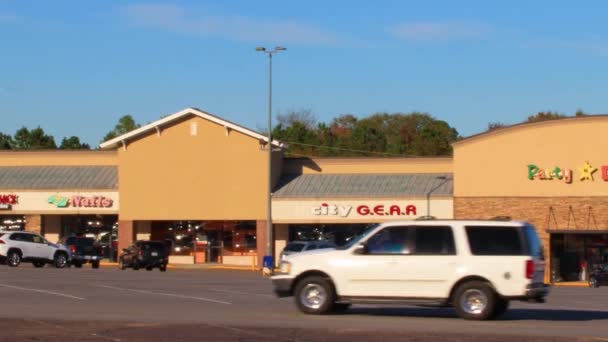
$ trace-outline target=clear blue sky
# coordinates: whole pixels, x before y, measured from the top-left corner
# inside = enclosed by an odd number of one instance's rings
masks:
[[[593,114],[607,113],[608,73],[608,1],[407,1],[349,1],[345,0],[269,1],[64,1],[0,0],[0,132],[12,134],[20,127],[41,127],[60,141],[63,136],[76,135],[95,147],[123,114],[130,114],[143,125],[192,105],[253,129],[262,130],[267,126],[267,57],[254,51],[255,46],[281,44],[289,49],[274,57],[274,113],[310,108],[320,121],[328,121],[340,114],[349,113],[362,117],[377,112],[425,111],[454,126],[463,137],[486,130],[488,122],[518,123],[538,111],[553,110],[572,115],[578,108]]]

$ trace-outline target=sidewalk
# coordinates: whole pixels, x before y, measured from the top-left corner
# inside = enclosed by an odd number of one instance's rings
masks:
[[[235,270],[250,271],[261,272],[261,270],[250,266],[227,265],[219,264],[168,264],[167,267],[171,269],[190,269],[194,270],[213,269]],[[118,268],[118,262],[101,261],[100,264],[101,267],[114,267]]]
[[[570,282],[560,282],[551,284],[552,286],[559,287],[589,287],[589,283],[586,281],[574,281]]]

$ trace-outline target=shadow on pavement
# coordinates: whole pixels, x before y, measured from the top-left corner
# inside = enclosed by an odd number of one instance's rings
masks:
[[[608,311],[565,310],[561,309],[509,309],[506,313],[497,319],[505,321],[531,320],[544,321],[580,321],[603,320],[608,320]],[[361,315],[384,316],[401,316],[422,317],[445,318],[458,318],[454,309],[450,308],[431,308],[421,307],[417,308],[409,307],[396,307],[380,308],[358,307],[356,306],[344,312],[343,315]]]

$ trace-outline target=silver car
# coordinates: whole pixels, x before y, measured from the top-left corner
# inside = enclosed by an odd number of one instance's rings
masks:
[[[313,250],[321,249],[336,248],[336,246],[333,242],[327,241],[292,241],[287,244],[283,250],[280,255],[281,261],[287,256],[296,253]]]

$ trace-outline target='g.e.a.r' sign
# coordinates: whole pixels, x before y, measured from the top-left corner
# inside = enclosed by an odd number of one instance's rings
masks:
[[[534,164],[527,164],[527,178],[530,180],[560,180],[567,184],[571,184],[574,178],[572,169],[564,168],[557,166],[550,168],[541,168]],[[589,162],[585,162],[584,164],[577,168],[578,172],[578,181],[594,181],[593,175],[598,169],[592,166]],[[601,165],[601,177],[604,181],[608,181],[608,165]]]

